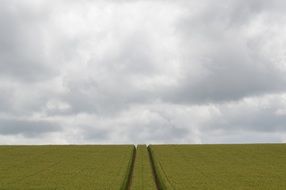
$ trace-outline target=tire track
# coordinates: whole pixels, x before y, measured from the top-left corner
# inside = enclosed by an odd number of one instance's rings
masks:
[[[131,163],[131,167],[130,167],[128,176],[126,190],[129,190],[131,186],[132,182],[132,178],[134,170],[134,166],[136,157],[136,154],[137,150],[135,146],[134,146],[132,158]]]
[[[153,157],[150,147],[150,146],[149,144],[147,148],[148,152],[149,158],[151,165],[153,175],[156,186],[158,190],[163,190],[162,186],[158,178],[158,175],[156,171]]]

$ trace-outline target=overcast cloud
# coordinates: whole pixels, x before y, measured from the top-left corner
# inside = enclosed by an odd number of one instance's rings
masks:
[[[203,0],[154,1],[136,0],[107,0],[54,1],[42,0],[1,0],[0,13],[0,144],[51,144],[116,143],[229,143],[286,142],[286,3],[282,0],[219,1]]]

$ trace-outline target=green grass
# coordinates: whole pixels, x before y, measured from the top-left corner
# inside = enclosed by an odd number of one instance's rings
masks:
[[[92,189],[101,190],[115,190],[126,189],[128,178],[130,172],[133,155],[134,147],[133,145],[124,145],[116,146],[108,145],[104,146],[96,145],[85,145],[81,146],[0,146],[0,190],[29,190],[36,189],[53,190],[57,189],[62,190],[87,190]]]
[[[134,145],[78,145],[64,146],[0,146],[0,190],[95,190],[156,190],[156,185],[154,179],[153,172],[147,148],[145,145],[138,146],[130,188],[129,183],[135,149]],[[286,144],[254,144],[252,145],[153,145],[149,146],[159,186],[163,190],[189,190],[193,189],[200,190],[257,190],[286,190]]]
[[[286,190],[286,144],[255,144],[253,145],[152,145],[150,148],[160,186],[165,190],[173,189],[180,190],[202,189],[219,190],[278,190]]]
[[[146,145],[138,145],[137,147],[136,154],[136,158],[132,177],[131,186],[130,190],[157,190],[154,178],[151,164],[148,151]]]

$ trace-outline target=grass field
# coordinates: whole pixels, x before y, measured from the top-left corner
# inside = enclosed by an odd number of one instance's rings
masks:
[[[205,189],[216,190],[286,190],[286,144],[253,144],[251,145],[150,145],[147,150],[146,145],[139,145],[135,151],[135,145],[73,145],[61,146],[57,145],[49,146],[0,146],[0,190],[121,190],[156,190],[157,184],[160,190],[205,190]]]
[[[130,145],[114,146],[87,146],[0,146],[0,190],[30,190],[34,189],[53,190],[57,189],[62,190],[90,190],[115,190],[126,189],[128,177],[131,167],[131,163],[133,156],[134,146]]]
[[[138,145],[137,147],[136,154],[136,158],[134,166],[130,190],[157,190],[153,174],[153,172],[149,156],[148,150],[146,145]]]
[[[165,190],[175,189],[178,190],[205,189],[218,190],[274,190],[286,190],[286,144],[258,144],[256,145],[151,145],[150,148],[160,186]]]

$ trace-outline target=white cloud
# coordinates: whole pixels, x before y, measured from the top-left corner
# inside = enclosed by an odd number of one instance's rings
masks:
[[[280,0],[270,1],[252,0],[248,2],[230,1],[213,2],[209,0],[195,1],[87,1],[64,1],[51,2],[46,0],[12,1],[5,0],[0,4],[0,143],[10,144],[57,143],[197,143],[252,142],[285,142],[286,78],[285,49],[286,15],[284,11],[286,4]],[[20,128],[20,121],[27,127]],[[34,123],[40,126],[35,128]]]

